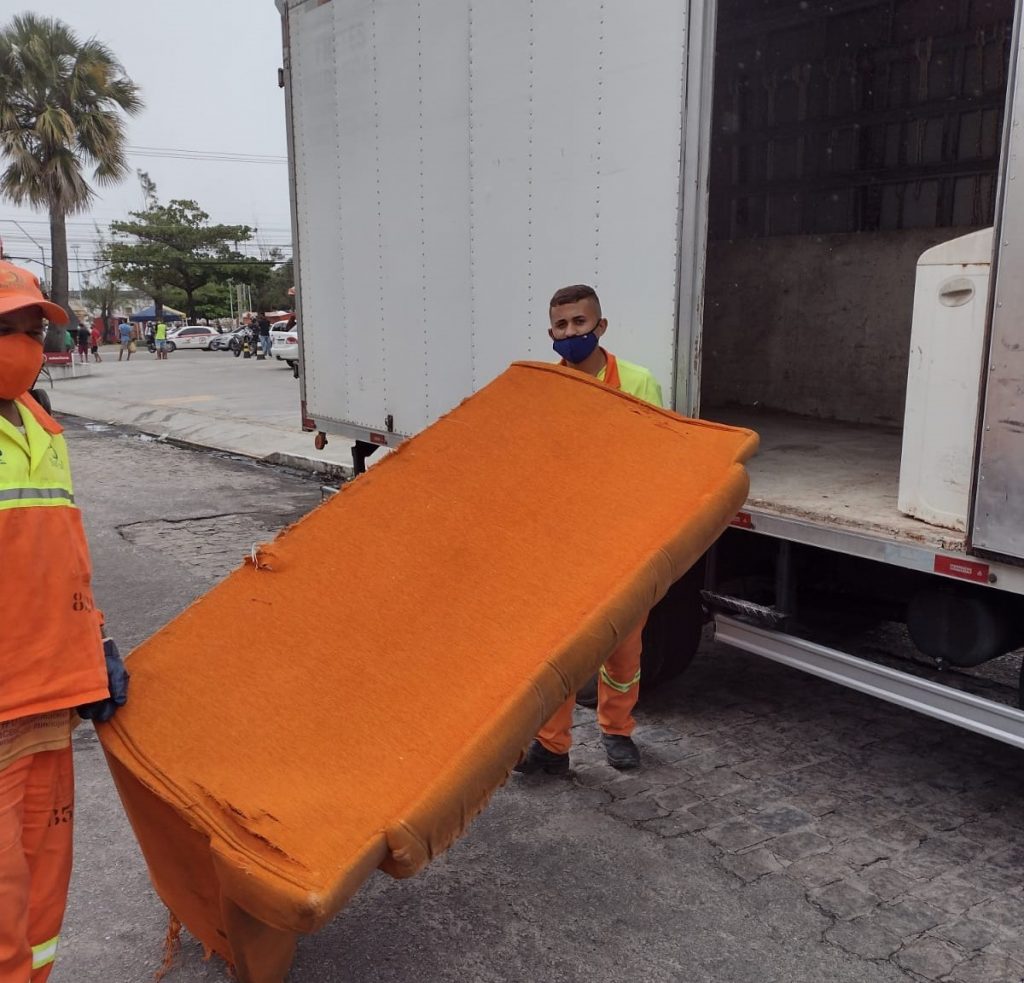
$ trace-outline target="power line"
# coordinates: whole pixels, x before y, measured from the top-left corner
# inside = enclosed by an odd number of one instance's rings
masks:
[[[236,163],[275,164],[287,164],[287,156],[221,151],[188,150],[181,148],[140,147],[126,146],[126,151],[129,155],[146,157]]]
[[[257,258],[253,257],[247,260],[238,260],[192,259],[188,260],[187,265],[192,266],[205,266],[209,265],[222,266],[247,266]],[[110,263],[102,263],[90,267],[78,268],[69,266],[68,272],[79,275],[110,269]],[[9,260],[33,263],[41,266],[40,259],[29,256],[16,256],[5,252],[5,258]],[[50,268],[50,264],[45,264],[45,268]],[[275,261],[267,260],[265,262],[272,263]]]
[[[273,248],[280,249],[292,249],[292,240],[268,241],[264,240],[259,242],[238,240],[237,245],[238,252],[248,250],[259,252]],[[141,237],[132,236],[130,241],[120,238],[108,241],[82,235],[71,235],[66,238],[67,245],[89,245],[99,247],[112,242],[118,244],[134,244],[134,240]],[[33,237],[15,232],[8,232],[1,237],[8,241],[18,241],[31,242],[38,247],[40,245]],[[142,237],[142,241],[156,245],[167,244]],[[221,238],[220,243],[234,245],[235,240]]]
[[[148,237],[129,234],[106,239],[73,232],[65,238],[67,244],[88,245],[99,247],[113,243],[133,243],[136,239],[156,244],[171,245]],[[249,250],[264,251],[271,248],[284,249],[291,249],[293,244],[290,238],[237,240],[227,237],[217,240],[221,243],[229,244],[241,251]],[[23,231],[0,230],[0,237],[10,241],[29,241],[38,247],[39,243],[33,236]],[[51,245],[47,240],[47,246]]]
[[[112,218],[99,222],[82,219],[67,219],[65,224],[69,226],[88,226],[92,228],[98,225],[102,228],[109,228],[109,224],[113,222],[126,221],[126,219]],[[48,227],[50,223],[48,219],[36,219],[6,216],[0,216],[0,221],[19,221],[25,224],[44,225]],[[260,231],[291,232],[291,226],[260,225],[249,227]],[[173,226],[148,226],[152,228],[169,227]],[[216,223],[220,224],[232,224],[230,223]]]

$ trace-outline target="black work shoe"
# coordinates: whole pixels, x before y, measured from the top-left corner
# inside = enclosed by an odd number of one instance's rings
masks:
[[[621,770],[628,770],[637,768],[640,764],[640,754],[636,745],[629,736],[602,734],[602,742],[604,746],[608,763],[614,768]]]
[[[513,769],[516,773],[527,774],[534,774],[540,772],[550,775],[564,775],[569,772],[570,762],[568,753],[558,754],[549,750],[535,739],[531,744],[525,756]]]

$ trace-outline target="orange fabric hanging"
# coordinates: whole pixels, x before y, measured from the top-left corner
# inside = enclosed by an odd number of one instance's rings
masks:
[[[235,965],[240,983],[281,983],[299,933],[314,931],[334,915],[377,866],[399,877],[410,876],[454,841],[501,783],[544,721],[599,667],[727,525],[747,495],[744,461],[757,446],[751,432],[688,419],[639,401],[579,372],[550,365],[519,363],[284,533],[131,654],[133,699],[100,733],[114,777],[161,899],[196,937]],[[586,523],[566,523],[563,506],[567,488],[584,489],[601,507],[602,536]],[[617,449],[614,468],[590,450],[611,440]],[[377,626],[359,631],[371,613]]]

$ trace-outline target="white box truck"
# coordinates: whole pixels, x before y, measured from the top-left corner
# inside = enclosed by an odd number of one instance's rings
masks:
[[[431,0],[276,0],[282,17],[302,373],[302,420],[321,445],[332,433],[354,439],[357,472],[373,447],[396,447],[518,359],[552,359],[546,331],[548,297],[562,284],[591,282],[602,296],[610,349],[652,369],[676,411],[750,426],[762,435],[749,502],[707,559],[657,607],[645,638],[645,679],[649,685],[684,669],[697,645],[702,611],[728,643],[1024,748],[1024,711],[970,668],[995,659],[1002,672],[1024,638],[1024,106],[1019,0],[829,0],[644,0]],[[878,623],[904,625],[917,648],[905,662],[865,653],[857,640]]]

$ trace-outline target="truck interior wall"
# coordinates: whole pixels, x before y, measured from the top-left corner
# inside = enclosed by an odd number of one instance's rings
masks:
[[[993,222],[1014,0],[958,0],[940,5],[926,0],[837,0],[828,4],[781,0],[719,0],[710,165],[709,236],[704,312],[701,397],[702,411],[729,404],[772,409],[821,419],[899,427],[903,419],[916,261],[931,246]]]
[[[705,299],[702,401],[704,407],[753,406],[823,419],[889,426],[902,425],[909,355],[915,265],[920,254],[933,245],[971,230],[943,228],[886,232],[833,234],[744,239],[709,243]]]

